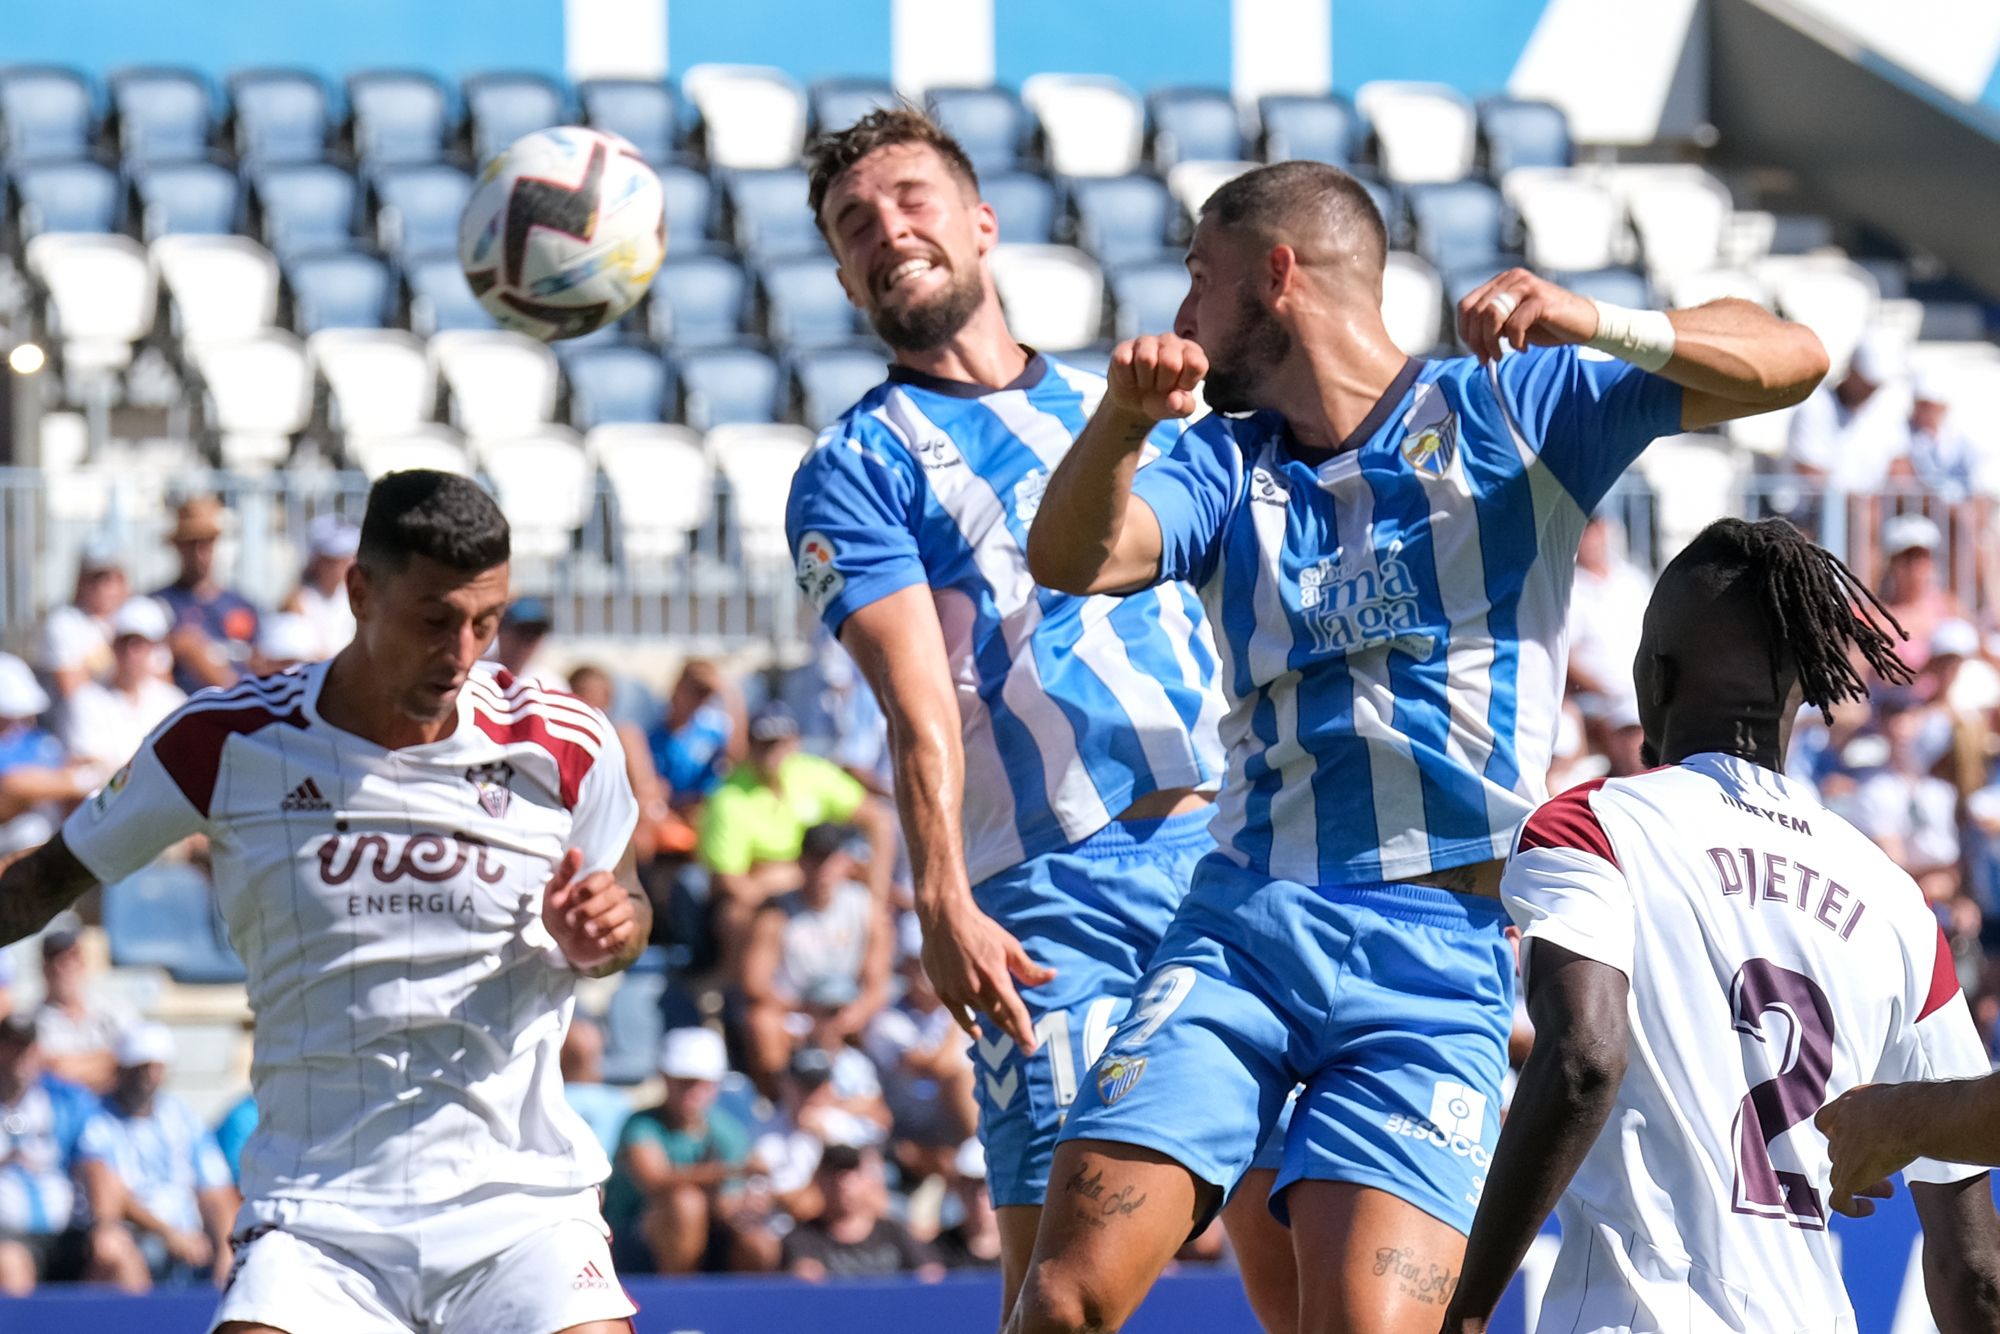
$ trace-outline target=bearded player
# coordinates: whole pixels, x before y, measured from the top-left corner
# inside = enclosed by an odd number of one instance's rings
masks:
[[[49,841],[0,872],[0,941],[21,939],[92,885],[122,879],[192,833],[209,837],[221,916],[248,971],[258,1125],[243,1152],[235,1273],[212,1326],[217,1334],[623,1334],[635,1309],[615,1280],[596,1189],[610,1168],[590,1129],[566,1104],[557,1065],[578,978],[626,968],[644,947],[651,919],[627,850],[637,811],[615,730],[597,711],[480,663],[509,599],[509,527],[493,501],[469,479],[414,470],[385,476],[373,486],[347,591],[358,624],[354,641],[332,661],[198,695],[160,725],[134,758]]]

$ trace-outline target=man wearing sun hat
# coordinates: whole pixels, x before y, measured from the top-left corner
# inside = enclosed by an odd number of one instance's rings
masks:
[[[299,585],[282,609],[303,617],[315,630],[316,644],[313,651],[301,657],[314,661],[333,656],[353,639],[356,624],[347,598],[346,577],[355,560],[360,540],[360,529],[336,514],[319,514],[308,527],[308,557]]]
[[[126,762],[155,727],[186,699],[186,694],[164,676],[171,657],[163,648],[172,628],[168,611],[156,598],[140,597],[127,600],[111,619],[113,664],[107,679],[83,682],[68,701],[59,733],[73,756],[115,769]]]
[[[1796,410],[1790,421],[1787,454],[1796,471],[1846,495],[1878,492],[1907,447],[1904,408],[1907,401],[1892,390],[1903,377],[1905,356],[1901,344],[1880,330],[1871,330],[1856,348],[1846,374],[1837,383],[1829,377]]]
[[[1876,590],[1908,637],[1898,648],[1899,655],[1914,669],[1921,669],[1928,659],[1932,634],[1941,623],[1964,615],[1958,600],[1942,582],[1940,560],[1944,552],[1944,536],[1938,525],[1923,514],[1907,513],[1891,517],[1882,527],[1881,543],[1884,571]]]
[[[207,686],[231,686],[238,679],[258,629],[258,611],[243,595],[223,585],[216,573],[217,545],[223,530],[223,506],[214,496],[199,495],[184,500],[177,506],[174,525],[167,539],[177,552],[181,568],[174,581],[152,594],[166,604],[174,622],[168,642],[173,651],[175,684],[189,694]]]

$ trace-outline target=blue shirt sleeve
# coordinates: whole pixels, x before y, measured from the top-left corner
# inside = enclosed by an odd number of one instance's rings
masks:
[[[1136,473],[1132,493],[1152,510],[1161,528],[1162,552],[1158,582],[1181,580],[1199,586],[1213,573],[1221,530],[1242,484],[1242,460],[1230,419],[1213,413],[1182,432],[1171,448]]]
[[[912,526],[920,501],[914,461],[899,446],[865,421],[844,421],[829,430],[803,462],[794,478],[787,508],[786,525],[800,589],[834,635],[853,612],[907,587],[928,581]]]
[[[1509,414],[1582,509],[1591,511],[1651,440],[1681,432],[1682,391],[1678,385],[1623,362],[1571,345],[1506,356],[1499,364],[1498,379]]]

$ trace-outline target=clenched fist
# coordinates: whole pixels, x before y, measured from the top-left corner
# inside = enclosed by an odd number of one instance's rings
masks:
[[[1200,345],[1172,334],[1145,335],[1119,344],[1112,353],[1108,374],[1108,394],[1116,410],[1153,421],[1190,416],[1196,409],[1195,389],[1208,372],[1208,358]]]

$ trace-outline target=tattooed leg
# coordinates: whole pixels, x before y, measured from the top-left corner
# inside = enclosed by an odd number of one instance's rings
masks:
[[[1300,1273],[1301,1334],[1436,1334],[1459,1276],[1466,1238],[1450,1226],[1386,1192],[1349,1183],[1306,1180],[1291,1187],[1286,1198]]]

